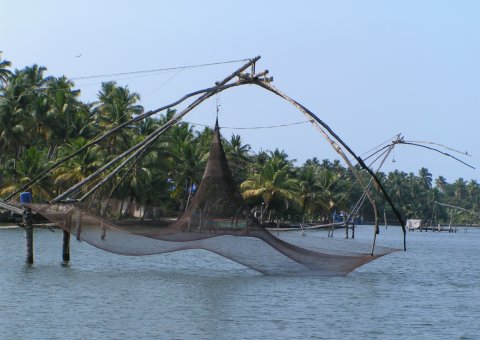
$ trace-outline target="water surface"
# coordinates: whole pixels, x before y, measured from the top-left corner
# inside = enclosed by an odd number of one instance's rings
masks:
[[[461,230],[455,234],[410,232],[407,239],[408,251],[391,254],[357,269],[347,277],[307,277],[265,276],[209,252],[196,250],[141,257],[128,257],[108,253],[72,239],[71,264],[65,267],[61,263],[62,232],[35,230],[35,265],[24,265],[24,235],[20,229],[0,230],[0,339],[258,339],[262,338],[309,339],[425,339],[477,339],[480,333],[480,229]],[[380,245],[401,247],[401,234],[399,228],[391,227],[387,231],[382,228],[379,240]],[[371,228],[361,227],[356,230],[357,239],[370,240]],[[316,232],[306,237],[316,237],[324,232]],[[339,231],[335,236],[341,238],[344,233]]]

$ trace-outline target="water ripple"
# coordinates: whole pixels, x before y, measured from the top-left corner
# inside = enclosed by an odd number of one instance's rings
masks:
[[[347,277],[298,277],[264,276],[214,254],[199,250],[143,257],[124,257],[100,251],[83,242],[72,242],[72,262],[67,266],[61,266],[61,234],[38,230],[35,234],[35,249],[36,263],[32,266],[24,265],[23,233],[19,230],[0,230],[0,251],[2,258],[0,269],[0,339],[90,339],[94,338],[117,339],[246,339],[269,338],[308,339],[408,339],[439,338],[475,339],[479,333],[480,272],[477,267],[480,262],[480,230],[471,230],[467,233],[409,233],[409,251],[392,254],[359,268]],[[387,245],[397,245],[400,231],[390,228],[379,237]],[[371,229],[358,228],[357,237],[368,239]]]

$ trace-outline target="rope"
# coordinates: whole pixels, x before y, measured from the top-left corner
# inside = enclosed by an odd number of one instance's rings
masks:
[[[71,80],[90,79],[94,78],[113,77],[126,75],[154,73],[158,72],[176,70],[182,70],[186,69],[213,66],[225,64],[235,63],[242,62],[250,60],[251,59],[237,59],[239,60],[234,60],[217,62],[201,64],[190,65],[173,67],[145,70],[125,72],[106,74],[83,76],[70,78]]]
[[[439,150],[435,148],[419,144],[413,142],[403,141],[400,144],[417,146],[420,147],[428,149],[442,154],[448,157],[450,157],[463,164],[473,169],[477,169],[475,167],[463,161],[456,157],[445,152]]]
[[[463,152],[452,148],[439,143],[424,141],[408,141],[411,143],[423,144],[427,144],[436,145],[444,148],[448,150],[453,151],[460,154],[467,156],[472,157],[467,151]]]
[[[223,129],[244,130],[265,129],[277,128],[290,126],[308,123],[311,121],[308,120],[304,121],[277,125],[266,126],[246,127],[231,127],[225,126],[219,127]],[[199,126],[212,128],[214,126],[202,124],[198,124],[193,122],[183,121],[186,123],[190,124],[194,126]]]

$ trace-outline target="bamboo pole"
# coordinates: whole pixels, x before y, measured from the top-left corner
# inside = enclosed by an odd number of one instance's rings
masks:
[[[154,110],[149,111],[133,118],[117,126],[89,142],[79,149],[54,163],[20,188],[7,196],[5,200],[7,201],[11,199],[21,192],[29,188],[33,185],[37,183],[53,170],[76,155],[93,145],[96,144],[114,133],[125,127],[142,120],[155,114],[175,106],[189,98],[197,95],[209,93],[218,90],[224,90],[237,85],[233,84],[225,85],[239,73],[240,73],[260,59],[261,57],[257,56],[241,67],[230,76],[226,78],[221,82],[217,82],[216,86],[192,92],[169,104]]]
[[[177,115],[164,125],[150,135],[144,140],[122,154],[101,168],[95,173],[85,179],[83,183],[81,182],[77,184],[78,188],[72,187],[69,191],[74,191],[89,181],[94,179],[112,165],[130,153],[132,154],[122,162],[110,173],[79,199],[79,201],[83,201],[114,176],[128,164],[133,158],[138,157],[144,152],[165,132],[180,121],[180,119],[203,101],[221,91],[209,93],[205,98],[200,98],[194,103]],[[246,84],[246,82],[237,82],[239,83],[231,84],[236,86]],[[66,197],[66,193],[64,193],[60,196]],[[51,202],[57,201],[57,197]]]
[[[107,169],[124,157],[139,149],[150,146],[161,134],[180,121],[181,118],[205,100],[219,92],[228,88],[249,83],[246,81],[241,81],[231,84],[225,85],[232,79],[240,75],[240,73],[257,61],[261,57],[259,56],[254,58],[220,82],[217,82],[215,87],[214,87],[196,100],[181,112],[173,117],[164,125],[158,128],[148,136],[144,140],[115,158],[103,166],[95,172],[63,193],[52,200],[51,203],[56,203],[61,201],[90,181],[96,178]],[[102,180],[102,181],[80,199],[82,200],[89,196],[96,189],[106,182]],[[123,162],[115,171],[115,172],[107,177],[109,179],[118,172],[120,168],[124,166],[127,162]],[[140,153],[134,153],[128,160],[130,160]]]
[[[289,102],[308,117],[313,119],[314,125],[322,134],[324,137],[341,157],[352,171],[357,180],[364,189],[366,195],[373,208],[375,217],[374,236],[372,247],[372,256],[374,250],[378,225],[378,213],[375,202],[367,186],[359,174],[358,174],[353,165],[343,151],[330,136],[331,135],[345,147],[346,145],[331,129],[312,112],[302,105],[277,89],[271,85],[261,81],[255,81],[254,83],[276,94]],[[369,169],[362,160],[362,162],[366,169]],[[351,151],[351,154],[356,158],[358,157]],[[324,128],[331,134],[329,135],[325,132]],[[351,150],[350,148],[346,149]]]
[[[403,235],[403,249],[407,251],[405,222],[399,211],[397,209],[380,181],[373,171],[369,168],[361,158],[357,156],[353,150],[326,124],[312,112],[302,105],[301,104],[282,93],[271,85],[257,79],[254,84],[262,87],[270,91],[283,98],[292,104],[305,114],[314,120],[323,127],[355,158],[362,168],[366,170],[372,177],[385,198],[395,214],[402,227]],[[348,160],[347,164],[351,165]],[[376,235],[374,241],[375,241]]]

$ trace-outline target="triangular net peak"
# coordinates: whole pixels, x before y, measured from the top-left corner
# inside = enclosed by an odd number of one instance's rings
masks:
[[[66,204],[31,204],[32,208],[59,226],[94,246],[115,253],[129,255],[148,255],[190,249],[205,249],[223,256],[265,274],[300,275],[345,275],[362,265],[397,249],[376,246],[374,255],[370,255],[371,246],[350,241],[288,233],[283,233],[275,236],[263,227],[250,212],[234,182],[222,145],[220,131],[217,123],[213,132],[209,156],[201,182],[186,210],[179,218],[154,217],[148,220],[141,218],[118,219],[122,212],[127,211],[131,212],[130,216],[144,216],[146,210],[150,211],[150,215],[155,216],[155,207],[147,207],[128,200],[97,199],[89,202]]]
[[[201,182],[191,202],[177,224],[177,228],[185,229],[185,224],[188,224],[188,230],[193,231],[230,230],[240,230],[247,231],[250,213],[243,199],[235,185],[221,141],[220,129],[217,122],[214,129],[209,156]]]

